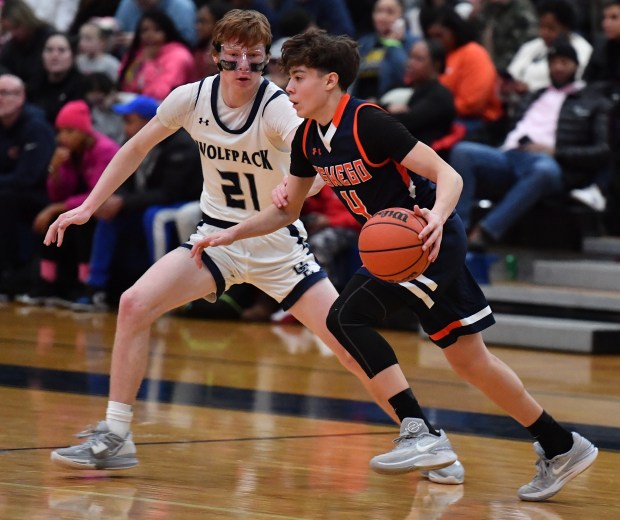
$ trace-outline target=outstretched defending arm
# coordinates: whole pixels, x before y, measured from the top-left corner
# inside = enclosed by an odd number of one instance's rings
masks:
[[[81,205],[60,215],[47,231],[44,242],[47,246],[55,242],[58,246],[62,245],[65,230],[70,224],[81,225],[88,221],[96,210],[114,193],[122,183],[134,173],[148,152],[158,143],[176,131],[164,126],[156,116],[120,149],[105,169],[101,177],[89,195]]]

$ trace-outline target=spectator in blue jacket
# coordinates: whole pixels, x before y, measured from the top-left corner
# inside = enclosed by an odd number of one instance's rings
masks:
[[[498,148],[471,142],[460,142],[452,150],[450,163],[463,177],[463,190],[455,210],[469,229],[470,247],[477,248],[501,239],[506,231],[538,202],[548,196],[560,194],[600,183],[599,198],[590,205],[601,211],[605,208],[605,200],[600,192],[604,191],[610,164],[610,151],[608,133],[610,102],[596,90],[587,88],[584,82],[576,79],[579,62],[575,49],[565,37],[556,40],[549,50],[548,59],[552,85],[534,93],[526,100],[513,130],[508,134],[502,147]],[[492,199],[498,203],[475,225],[471,227],[470,214],[475,197]]]
[[[358,76],[351,90],[352,94],[361,98],[376,102],[389,90],[402,85],[409,49],[416,39],[407,31],[404,17],[404,5],[402,0],[377,0],[372,11],[373,32],[363,35],[358,41],[361,60]]]
[[[25,85],[21,79],[11,74],[1,74],[0,79],[0,245],[0,295],[9,296],[25,287],[10,287],[10,283],[16,281],[15,272],[26,264],[29,259],[33,236],[30,231],[35,217],[48,202],[46,190],[47,169],[56,145],[54,129],[46,120],[42,111],[26,102]]]

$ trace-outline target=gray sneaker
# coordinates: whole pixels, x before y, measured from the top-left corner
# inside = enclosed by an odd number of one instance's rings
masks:
[[[528,501],[543,501],[558,493],[564,485],[592,465],[598,454],[598,449],[589,441],[577,433],[572,431],[574,445],[568,452],[558,455],[550,460],[546,458],[543,450],[538,442],[534,443],[534,449],[540,457],[536,463],[537,473],[532,481],[519,489],[518,495],[521,500]]]
[[[81,444],[55,450],[51,453],[51,460],[60,466],[76,469],[87,469],[104,470],[125,469],[137,466],[136,449],[130,432],[124,439],[110,431],[105,421],[100,421],[96,428],[89,428],[75,436],[79,438],[88,438]]]
[[[452,464],[443,468],[427,471],[421,471],[422,475],[434,483],[456,485],[464,483],[465,473],[464,468],[460,461],[458,460]]]
[[[445,433],[441,429],[439,437],[431,434],[423,421],[417,418],[406,418],[401,422],[400,436],[394,440],[396,446],[392,451],[372,458],[369,466],[378,473],[397,474],[417,470],[432,470],[448,466],[454,463],[457,458]]]

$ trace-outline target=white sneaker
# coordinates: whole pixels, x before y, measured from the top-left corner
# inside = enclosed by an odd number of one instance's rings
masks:
[[[421,471],[422,475],[427,478],[432,482],[440,484],[458,485],[464,483],[465,473],[464,468],[460,461],[457,460],[452,464],[443,468],[427,471]]]
[[[547,459],[543,450],[538,442],[534,442],[534,448],[539,458],[536,463],[537,473],[531,482],[521,487],[518,492],[519,499],[526,501],[542,501],[552,497],[561,490],[564,485],[591,466],[597,457],[598,449],[589,441],[577,433],[572,431],[574,444],[568,452],[558,455],[552,459]]]
[[[599,188],[595,183],[585,188],[570,190],[570,196],[574,199],[580,202],[594,210],[602,213],[606,207],[606,200]]]
[[[126,469],[137,466],[136,449],[130,432],[123,439],[110,431],[105,421],[100,421],[95,428],[90,428],[76,435],[79,438],[86,438],[87,440],[81,444],[54,450],[51,454],[51,460],[58,465],[68,468],[84,470],[90,469],[101,470]]]
[[[396,447],[390,452],[374,457],[370,462],[370,467],[378,473],[397,474],[417,470],[431,470],[450,466],[458,459],[445,433],[441,429],[438,436],[431,434],[423,420],[416,418],[406,418],[401,422],[400,436],[394,440]]]

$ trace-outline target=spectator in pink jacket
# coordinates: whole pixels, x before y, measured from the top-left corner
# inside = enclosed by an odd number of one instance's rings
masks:
[[[82,99],[65,104],[56,117],[57,139],[57,147],[51,159],[48,171],[47,188],[50,204],[40,211],[33,222],[33,228],[36,233],[43,234],[58,215],[81,204],[86,198],[99,179],[105,168],[119,149],[119,145],[108,137],[93,130],[90,111],[87,105]],[[88,277],[90,253],[94,224],[78,227],[69,243],[64,243],[62,249],[42,247],[39,268],[39,276],[28,294],[17,296],[17,301],[27,304],[38,305],[48,305],[70,301],[73,294]]]
[[[134,38],[130,46],[123,57],[119,77],[119,87],[121,91],[136,93],[152,97],[158,100],[163,100],[175,87],[190,82],[194,76],[194,60],[188,46],[170,19],[164,12],[157,10],[152,10],[144,13],[138,23]]]

